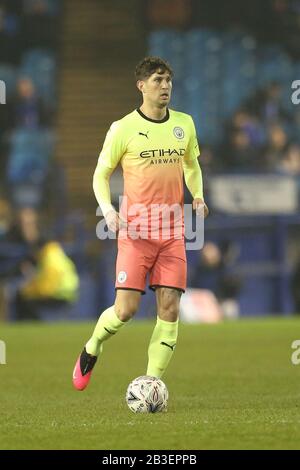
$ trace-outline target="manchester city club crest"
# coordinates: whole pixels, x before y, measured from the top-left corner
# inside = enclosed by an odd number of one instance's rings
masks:
[[[122,284],[123,283],[127,280],[127,273],[124,271],[120,271],[118,275],[118,282]]]
[[[181,139],[185,138],[184,137],[184,132],[182,128],[180,127],[175,127],[173,130],[173,132],[176,138]]]

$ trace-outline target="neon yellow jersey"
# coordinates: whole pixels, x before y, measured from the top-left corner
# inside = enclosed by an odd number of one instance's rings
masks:
[[[184,161],[196,160],[200,153],[194,124],[191,115],[169,109],[164,119],[160,121],[152,120],[144,115],[140,110],[136,110],[127,115],[120,120],[113,123],[108,132],[98,160],[108,167],[114,170],[120,162],[123,170],[124,184],[124,195],[127,196],[128,206],[135,204],[142,204],[148,207],[152,204],[178,204],[183,205],[183,169]]]

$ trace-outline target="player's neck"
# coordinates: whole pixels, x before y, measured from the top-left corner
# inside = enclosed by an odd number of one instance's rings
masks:
[[[167,113],[167,107],[160,108],[149,105],[150,104],[143,103],[141,107],[140,106],[140,111],[147,117],[154,120],[162,120],[166,117]]]

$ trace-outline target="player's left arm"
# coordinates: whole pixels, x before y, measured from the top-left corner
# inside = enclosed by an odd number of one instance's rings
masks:
[[[198,159],[184,161],[183,165],[185,181],[188,188],[193,198],[193,208],[199,215],[204,209],[204,217],[208,216],[209,211],[207,206],[204,201],[203,190],[203,185],[202,174]]]
[[[193,209],[200,215],[204,212],[204,218],[208,215],[209,211],[207,206],[204,201],[203,190],[203,185],[202,172],[198,160],[200,153],[196,132],[194,124],[191,118],[191,136],[190,140],[183,162],[183,168],[185,181],[188,188],[193,198]]]

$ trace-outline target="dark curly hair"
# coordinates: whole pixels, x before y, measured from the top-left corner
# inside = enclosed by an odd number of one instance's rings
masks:
[[[158,57],[153,56],[149,56],[144,58],[135,68],[135,73],[136,81],[145,79],[149,78],[152,74],[156,72],[162,74],[168,72],[172,78],[174,74],[172,69],[168,62]]]

